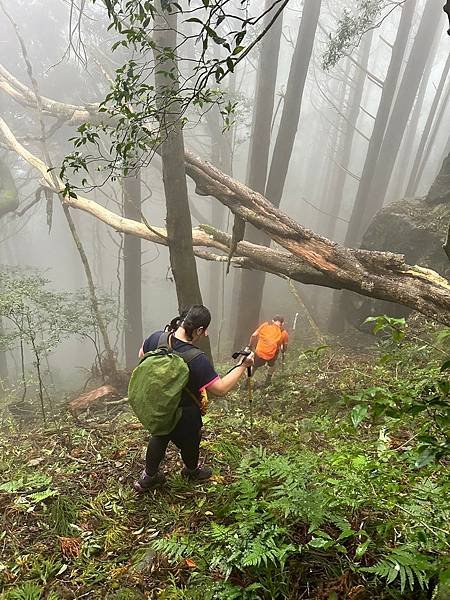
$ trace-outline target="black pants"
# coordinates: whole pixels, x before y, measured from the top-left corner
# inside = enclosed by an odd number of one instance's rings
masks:
[[[179,448],[183,462],[188,469],[192,470],[196,469],[198,465],[202,423],[200,412],[197,406],[183,407],[182,415],[174,430],[169,434],[162,436],[152,436],[149,441],[146,456],[146,471],[148,475],[152,476],[156,474],[165,455],[168,444],[171,441]]]

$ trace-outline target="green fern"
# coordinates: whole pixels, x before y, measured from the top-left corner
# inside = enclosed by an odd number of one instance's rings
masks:
[[[432,566],[428,557],[405,547],[400,547],[394,549],[374,566],[360,569],[362,571],[375,574],[385,579],[388,585],[399,579],[402,594],[407,586],[412,592],[417,582],[423,591],[428,585],[429,575]]]
[[[40,586],[32,582],[24,582],[18,586],[8,592],[6,596],[7,600],[41,600],[43,597],[43,588]]]
[[[183,559],[195,557],[202,549],[199,545],[187,536],[174,536],[174,537],[156,540],[152,543],[152,548],[157,551],[162,553],[172,562],[178,562]]]

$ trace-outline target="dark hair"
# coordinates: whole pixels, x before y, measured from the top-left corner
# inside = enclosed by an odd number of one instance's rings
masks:
[[[211,315],[209,310],[205,306],[201,305],[192,305],[188,310],[183,319],[181,325],[185,330],[188,338],[192,339],[193,331],[201,327],[207,329],[211,321]]]
[[[171,320],[170,324],[166,325],[165,330],[171,333],[181,326],[185,329],[187,335],[191,340],[194,331],[200,327],[207,328],[211,321],[211,315],[209,310],[203,305],[192,305],[192,306],[182,311],[180,315]]]
[[[279,321],[280,323],[284,323],[285,320],[283,316],[277,315],[275,315],[272,320],[275,321]]]
[[[188,309],[184,309],[180,314],[179,316],[173,318],[170,322],[170,323],[165,326],[164,331],[167,332],[172,333],[176,331],[181,324],[183,320],[186,316],[188,312]]]

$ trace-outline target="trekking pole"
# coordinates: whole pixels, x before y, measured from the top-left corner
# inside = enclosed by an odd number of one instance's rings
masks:
[[[247,367],[247,381],[248,399],[249,403],[250,421],[250,432],[252,439],[253,437],[253,397],[252,374],[252,367]]]
[[[250,365],[247,369],[247,386],[248,398],[250,413],[250,427],[251,435],[253,438],[253,397],[252,374],[252,368]],[[242,351],[236,352],[232,354],[233,359],[237,359],[240,355],[241,356],[245,357],[251,354],[250,350],[245,349]]]

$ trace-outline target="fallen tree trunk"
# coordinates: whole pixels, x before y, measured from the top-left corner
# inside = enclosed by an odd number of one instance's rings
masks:
[[[404,256],[387,252],[367,251],[343,247],[303,227],[274,206],[261,195],[187,151],[185,155],[186,173],[195,181],[197,193],[204,196],[213,196],[230,209],[233,213],[266,233],[288,252],[279,252],[245,242],[238,244],[235,264],[245,268],[254,268],[290,277],[298,281],[340,289],[347,289],[363,295],[402,304],[450,326],[450,283],[435,272],[419,266],[407,265]],[[120,231],[140,236],[158,243],[167,244],[164,230],[151,227],[118,216],[90,200],[81,197],[75,198],[64,197],[64,201],[71,206],[89,212]],[[5,143],[42,172],[47,185],[51,186],[45,164],[19,144],[3,121],[0,130]],[[203,231],[193,230],[193,245],[212,247],[224,252],[229,252],[229,238],[220,232],[210,229],[208,234]],[[73,106],[69,106],[65,113],[72,123],[75,113],[93,115],[93,105],[75,110]],[[222,257],[197,250],[197,255],[207,259],[222,261]],[[62,119],[61,103],[56,103],[55,116]],[[45,110],[51,113],[53,100],[45,99]],[[0,71],[0,83],[6,81],[3,67]],[[16,89],[16,96],[25,93],[23,89]],[[27,105],[31,105],[31,98],[27,96]],[[52,188],[58,194],[62,189],[62,184],[59,190]],[[6,83],[12,86],[11,78]]]

